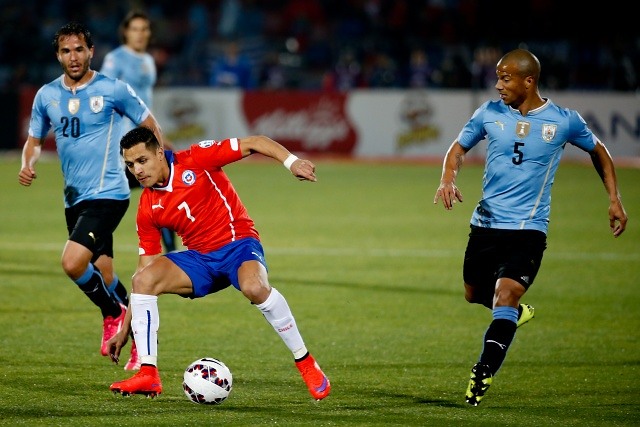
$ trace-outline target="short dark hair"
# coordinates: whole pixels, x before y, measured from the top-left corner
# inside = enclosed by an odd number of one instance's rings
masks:
[[[150,151],[155,151],[161,146],[153,131],[149,128],[144,126],[139,126],[129,131],[121,138],[120,145],[121,155],[125,149],[129,149],[138,144],[143,143],[145,144],[145,148]]]
[[[59,48],[59,44],[60,38],[73,35],[82,36],[86,43],[88,48],[91,49],[94,45],[91,33],[86,26],[80,23],[76,22],[70,22],[62,27],[56,32],[54,36],[53,43],[54,52],[57,53]]]
[[[130,10],[120,23],[119,32],[120,39],[123,44],[126,44],[125,31],[129,26],[132,20],[137,19],[142,19],[146,20],[151,27],[151,21],[148,15],[142,11],[138,10]]]

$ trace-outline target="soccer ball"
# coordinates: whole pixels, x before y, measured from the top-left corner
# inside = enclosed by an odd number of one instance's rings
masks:
[[[232,374],[228,367],[222,362],[214,358],[205,357],[197,360],[192,363],[185,369],[183,377],[183,389],[186,395],[192,402],[202,404],[220,404],[227,399],[232,389]]]

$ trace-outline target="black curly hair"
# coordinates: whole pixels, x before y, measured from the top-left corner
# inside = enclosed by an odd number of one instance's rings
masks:
[[[54,52],[57,53],[59,48],[59,42],[61,38],[73,35],[82,36],[86,43],[88,48],[91,49],[94,45],[91,33],[87,27],[80,23],[76,22],[70,22],[59,29],[55,34],[53,40],[53,44]]]

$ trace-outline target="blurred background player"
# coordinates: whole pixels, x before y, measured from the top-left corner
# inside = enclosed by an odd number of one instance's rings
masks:
[[[157,77],[156,65],[153,56],[147,52],[152,34],[151,29],[151,22],[148,16],[144,12],[137,10],[132,10],[125,16],[120,25],[119,32],[122,44],[118,47],[106,54],[100,71],[107,76],[120,79],[129,84],[151,111],[153,107],[153,90]],[[166,252],[176,251],[175,234],[171,230],[162,229],[162,241]],[[125,172],[131,189],[141,188],[138,182],[127,170]],[[125,126],[123,134],[135,127],[134,123],[125,118]]]
[[[27,140],[23,148],[21,169],[18,178],[21,185],[30,186],[36,178],[36,165],[41,153],[41,148],[49,131],[53,128],[58,156],[60,160],[64,181],[65,218],[69,237],[63,250],[61,262],[63,270],[101,311],[103,322],[101,353],[104,357],[108,354],[106,343],[122,327],[128,303],[127,291],[113,270],[113,234],[129,206],[130,192],[119,151],[119,141],[122,134],[122,119],[125,115],[135,123],[148,126],[161,138],[159,126],[151,112],[128,85],[90,69],[94,46],[90,31],[82,24],[70,23],[58,29],[53,40],[54,51],[63,71],[62,75],[39,89],[33,103]],[[124,369],[137,369],[138,363],[136,349],[132,345],[132,354]]]

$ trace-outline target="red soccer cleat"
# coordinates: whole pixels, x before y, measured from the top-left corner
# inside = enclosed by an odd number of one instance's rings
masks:
[[[134,376],[126,380],[113,383],[110,387],[110,390],[115,393],[119,393],[124,396],[128,396],[134,394],[141,394],[152,398],[162,393],[162,384],[157,367],[149,365],[143,365],[140,369]]]
[[[308,355],[296,362],[296,366],[300,372],[307,387],[312,396],[317,400],[321,400],[329,395],[331,388],[329,379],[325,375],[311,354],[306,354]]]
[[[135,340],[132,340],[131,354],[129,359],[125,365],[123,370],[136,371],[134,370],[139,370],[141,365],[141,361],[138,355],[137,348],[135,342]]]
[[[121,314],[115,318],[111,316],[107,316],[103,321],[103,332],[101,344],[101,354],[106,357],[109,353],[109,349],[107,345],[108,341],[121,330],[123,324],[127,309],[123,304],[120,304],[121,310]]]

